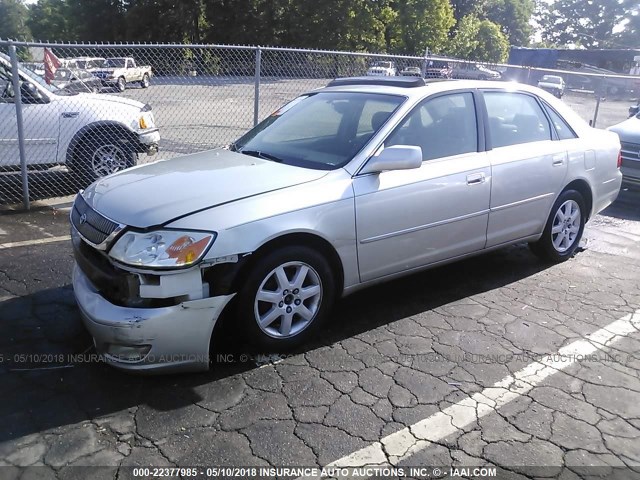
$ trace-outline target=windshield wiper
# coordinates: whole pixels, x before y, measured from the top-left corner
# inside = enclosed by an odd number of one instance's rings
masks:
[[[271,154],[256,150],[246,150],[242,149],[244,150],[239,150],[239,153],[259,158],[273,161],[282,163],[283,159]]]

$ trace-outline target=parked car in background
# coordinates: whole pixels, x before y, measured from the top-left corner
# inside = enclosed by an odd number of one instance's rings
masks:
[[[26,157],[29,168],[64,164],[82,179],[95,179],[135,165],[140,153],[154,154],[157,150],[160,135],[150,106],[130,99],[83,93],[77,93],[46,84],[42,78],[25,69],[19,69]],[[20,167],[17,126],[15,116],[15,93],[13,89],[11,67],[8,57],[0,52],[0,157],[3,167]]]
[[[623,181],[640,185],[640,112],[636,114],[622,122],[607,128],[609,130],[618,134],[622,145],[621,156]]]
[[[565,89],[565,82],[561,76],[553,75],[543,75],[541,79],[538,82],[537,86],[542,89],[552,94],[558,98],[560,98],[564,95]]]
[[[79,309],[99,353],[115,367],[138,371],[207,369],[216,321],[225,310],[238,334],[262,352],[281,352],[319,335],[335,300],[370,285],[515,243],[529,242],[534,252],[552,262],[568,261],[577,249],[586,221],[617,199],[622,176],[617,166],[620,144],[615,133],[593,129],[568,107],[549,94],[531,86],[481,81],[432,82],[410,77],[384,78],[335,79],[328,87],[303,94],[282,107],[228,147],[136,167],[99,180],[77,196],[71,212],[72,238],[76,261],[72,281]]]
[[[394,62],[390,61],[377,61],[373,62],[367,71],[367,76],[397,76],[397,70]]]
[[[452,77],[453,70],[449,62],[445,60],[428,59],[426,63],[425,74],[425,78],[443,78],[447,79]]]
[[[41,77],[44,77],[45,73],[45,68],[43,63],[37,62],[24,62],[20,64],[22,68],[26,69],[32,72]]]
[[[463,79],[488,80],[499,80],[502,75],[498,72],[490,69],[480,64],[474,63],[459,63],[452,66],[452,78]]]
[[[405,67],[400,73],[401,76],[405,76],[422,77],[422,72],[420,67],[410,66],[409,67]]]
[[[102,86],[101,80],[93,75],[89,72],[84,70],[71,69],[67,68],[58,68],[55,72],[53,80],[51,84],[61,89],[71,92],[84,92],[99,93]]]
[[[67,68],[83,70],[87,71],[92,73],[101,69],[104,67],[105,58],[101,57],[77,57],[73,58],[67,59],[65,64]]]
[[[101,69],[94,71],[94,75],[101,79],[104,86],[114,88],[123,93],[128,83],[139,83],[142,88],[147,88],[150,84],[150,80],[152,76],[152,70],[150,66],[137,66],[135,60],[130,57],[115,57],[106,59]]]

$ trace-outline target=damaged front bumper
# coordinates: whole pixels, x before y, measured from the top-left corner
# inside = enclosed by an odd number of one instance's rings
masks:
[[[115,305],[102,296],[76,263],[73,273],[73,284],[75,296],[85,325],[93,337],[97,351],[106,362],[115,367],[125,370],[144,372],[152,372],[199,371],[208,369],[210,341],[214,327],[223,310],[235,294],[225,295],[185,301],[175,305],[153,308],[137,308]]]

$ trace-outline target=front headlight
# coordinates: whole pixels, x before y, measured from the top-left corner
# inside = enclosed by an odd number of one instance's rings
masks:
[[[153,114],[151,111],[142,112],[138,120],[138,127],[143,130],[146,129],[155,127],[155,122]]]
[[[215,239],[216,235],[214,232],[186,231],[161,230],[146,233],[132,232],[127,232],[118,240],[109,253],[110,258],[127,265],[154,268],[172,268],[190,266],[200,261]]]

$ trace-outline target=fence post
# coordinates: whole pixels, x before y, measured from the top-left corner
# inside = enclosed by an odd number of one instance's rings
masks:
[[[22,102],[20,86],[20,80],[18,66],[17,53],[15,45],[10,45],[9,50],[12,72],[12,82],[14,93],[14,101],[16,113],[18,144],[19,149],[23,200],[23,205],[26,210],[30,210],[29,195],[29,188],[27,170],[25,148],[23,123],[22,108]]]
[[[255,127],[258,123],[259,115],[260,84],[261,68],[261,49],[259,45],[256,50],[255,73],[254,85],[255,83],[254,91],[254,115],[253,124]]]

